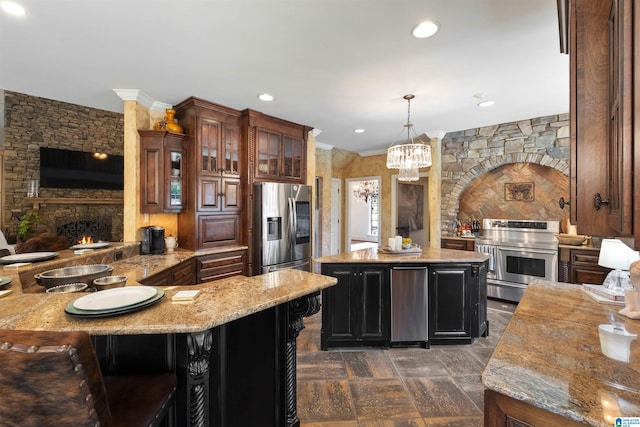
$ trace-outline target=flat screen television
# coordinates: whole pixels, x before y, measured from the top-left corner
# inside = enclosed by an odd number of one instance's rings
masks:
[[[124,190],[124,156],[108,154],[103,158],[96,157],[94,153],[61,149],[40,147],[40,187],[45,188],[107,189],[118,190]]]

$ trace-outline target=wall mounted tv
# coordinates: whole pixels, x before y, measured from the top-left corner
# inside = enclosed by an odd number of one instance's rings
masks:
[[[61,149],[40,147],[40,188],[47,188],[105,189],[124,190],[124,156],[107,154],[105,158],[96,157],[94,153]]]

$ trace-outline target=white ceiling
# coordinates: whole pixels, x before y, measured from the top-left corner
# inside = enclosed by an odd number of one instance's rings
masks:
[[[192,95],[238,109],[250,108],[321,130],[316,141],[363,153],[383,150],[402,135],[408,107],[402,96],[410,92],[416,95],[411,105],[411,120],[419,133],[449,132],[569,111],[569,56],[560,53],[556,0],[109,0],[19,0],[28,12],[20,19],[0,12],[0,88],[121,113],[123,102],[112,89],[138,89],[160,102],[175,104]],[[426,18],[437,22],[441,30],[429,39],[415,39],[409,34],[413,26]],[[489,108],[479,108],[473,94],[482,93],[496,104]],[[267,91],[276,97],[272,103],[259,102],[256,95]],[[364,134],[353,134],[355,128],[367,129]]]

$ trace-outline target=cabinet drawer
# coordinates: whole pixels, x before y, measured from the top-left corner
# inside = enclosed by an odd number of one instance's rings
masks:
[[[172,269],[172,282],[171,284],[176,286],[183,285],[191,285],[196,283],[195,276],[195,263],[193,259],[189,259],[191,260],[184,261]]]
[[[580,264],[597,265],[599,257],[599,251],[581,250],[577,250],[571,249],[571,264]]]
[[[245,271],[246,250],[240,250],[202,256],[198,257],[197,266],[197,276],[199,283],[237,275],[242,275]]]
[[[455,239],[441,238],[441,247],[446,249],[450,249],[470,251],[475,251],[475,241],[471,239]]]
[[[147,278],[139,280],[140,283],[146,286],[171,286],[171,270],[166,270],[153,275]]]

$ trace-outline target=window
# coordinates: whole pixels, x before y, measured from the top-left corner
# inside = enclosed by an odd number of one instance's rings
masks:
[[[369,200],[369,225],[370,235],[374,235],[377,236],[379,231],[379,194],[374,194],[376,195],[371,196]]]

